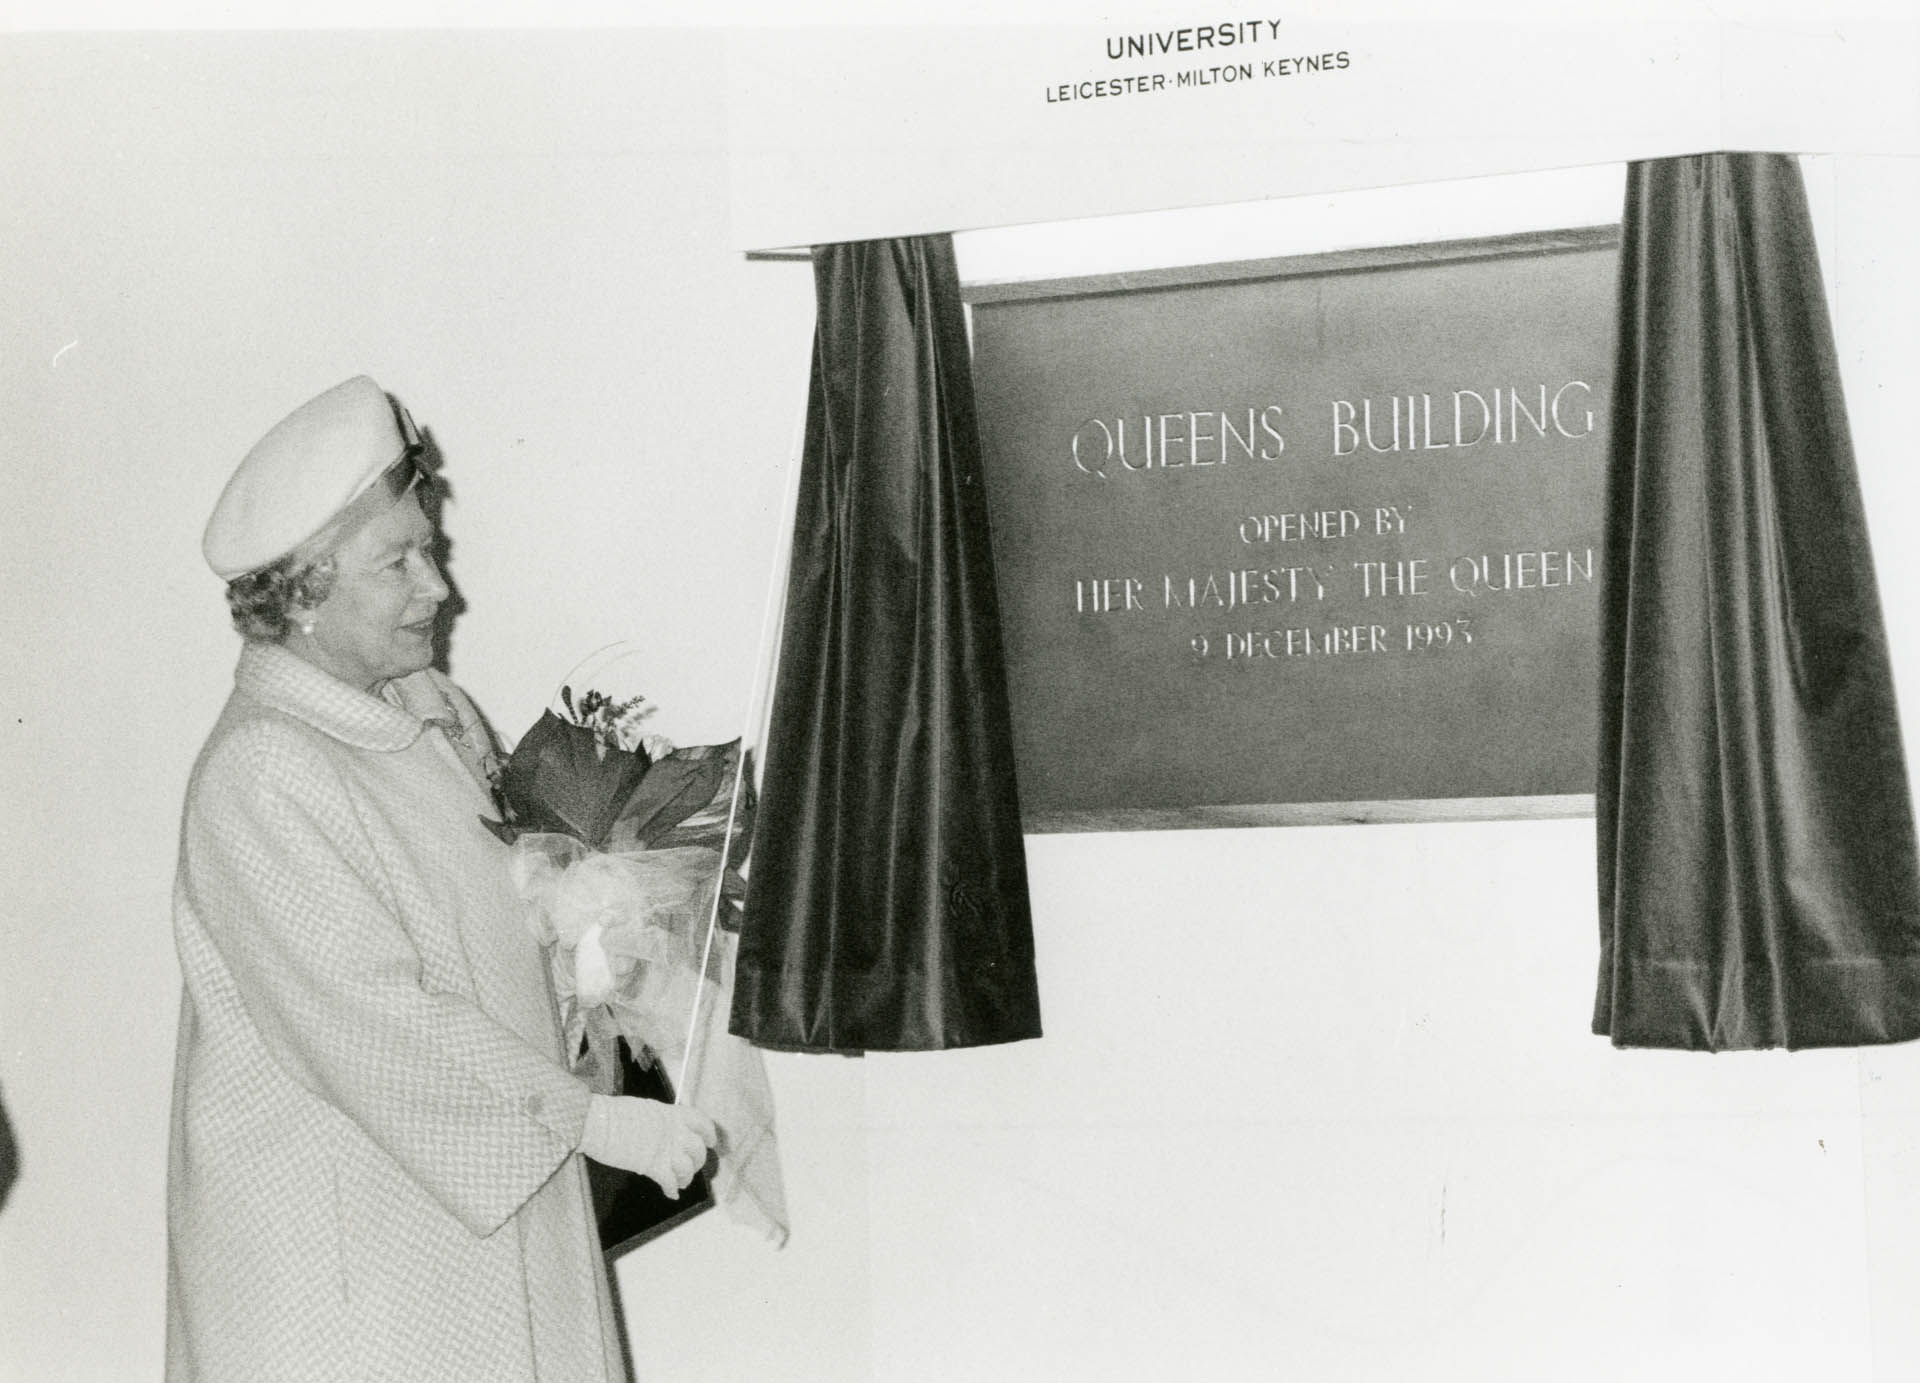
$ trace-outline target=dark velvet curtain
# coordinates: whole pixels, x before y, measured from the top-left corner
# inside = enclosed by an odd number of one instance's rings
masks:
[[[987,516],[982,488],[968,344],[949,236],[831,245],[814,250],[818,323],[791,572],[751,877],[737,957],[731,1031],[765,1045],[804,1050],[923,1050],[1003,1042],[1040,1035],[1030,916]]]
[[[1602,949],[1594,1028],[1618,1045],[1716,1050],[1885,1043],[1920,1036],[1920,890],[1912,816],[1881,619],[1834,350],[1798,164],[1788,155],[1715,154],[1635,164],[1630,171],[1620,270],[1620,314],[1602,608],[1598,844]]]

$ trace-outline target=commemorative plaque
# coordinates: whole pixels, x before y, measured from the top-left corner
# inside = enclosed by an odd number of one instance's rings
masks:
[[[1612,352],[1617,228],[1605,227],[1119,276],[971,287],[977,392],[1022,798],[1030,831],[1573,814],[1590,811],[1594,769],[1598,569]]]

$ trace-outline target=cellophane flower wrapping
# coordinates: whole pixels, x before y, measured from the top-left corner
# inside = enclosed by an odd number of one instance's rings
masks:
[[[781,1245],[789,1233],[769,1084],[760,1050],[728,1032],[737,919],[752,818],[750,770],[733,800],[740,744],[673,749],[656,755],[637,742],[628,749],[548,711],[503,765],[499,794],[514,881],[528,904],[529,923],[549,950],[553,983],[577,1073],[601,1094],[620,1093],[619,1037],[637,1054],[647,1053],[673,1077],[686,1070],[684,1100],[712,1118],[720,1133],[712,1191],[731,1217]],[[709,918],[715,916],[715,889],[722,891],[709,955]]]

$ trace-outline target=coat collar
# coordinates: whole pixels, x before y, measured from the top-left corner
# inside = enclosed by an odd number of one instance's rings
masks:
[[[367,750],[393,752],[405,749],[417,741],[430,717],[421,709],[445,707],[446,701],[427,671],[394,682],[398,703],[354,689],[277,644],[249,641],[242,651],[235,676],[236,690],[310,725],[347,744]]]

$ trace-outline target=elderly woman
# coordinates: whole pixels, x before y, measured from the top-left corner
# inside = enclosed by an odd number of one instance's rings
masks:
[[[435,612],[450,592],[437,566],[412,422],[372,380],[360,377],[319,395],[276,426],[243,460],[215,507],[203,544],[245,640],[232,694],[196,764],[188,790],[175,895],[175,935],[185,980],[171,1133],[168,1379],[243,1383],[622,1379],[623,1361],[580,1154],[651,1177],[675,1195],[704,1161],[715,1130],[696,1110],[591,1092],[567,1070],[545,958],[524,922],[501,844],[480,819],[493,810],[485,774],[488,733],[467,697],[431,666]]]

